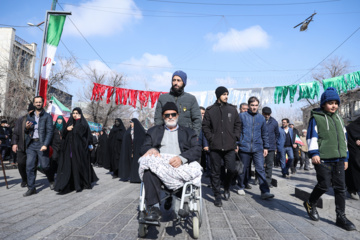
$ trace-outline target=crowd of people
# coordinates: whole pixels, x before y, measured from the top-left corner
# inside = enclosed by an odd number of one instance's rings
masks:
[[[264,106],[259,113],[260,101],[256,96],[250,97],[247,103],[240,104],[239,112],[234,105],[228,103],[229,92],[226,87],[220,86],[215,90],[216,100],[214,104],[206,108],[199,106],[194,96],[184,91],[187,81],[187,75],[182,71],[176,71],[171,78],[172,85],[169,93],[160,96],[155,109],[155,126],[146,131],[138,119],[134,118],[130,120],[130,126],[127,130],[122,120],[117,118],[108,136],[106,129],[91,133],[89,126],[80,108],[74,108],[68,121],[59,116],[54,125],[51,117],[43,108],[43,98],[35,97],[33,103],[29,105],[27,114],[19,118],[16,122],[13,134],[12,149],[16,152],[19,171],[22,179],[21,187],[29,187],[24,196],[29,196],[36,193],[35,184],[36,172],[40,165],[49,182],[50,189],[63,193],[91,188],[98,179],[92,166],[102,167],[110,171],[113,178],[134,183],[144,182],[146,193],[145,198],[148,211],[147,220],[157,220],[161,217],[160,204],[161,184],[171,176],[148,166],[144,168],[144,162],[148,163],[160,157],[169,156],[166,161],[171,170],[199,162],[205,177],[210,177],[215,206],[222,207],[222,200],[229,200],[231,187],[238,195],[246,196],[246,189],[251,189],[251,165],[255,167],[255,183],[259,184],[260,196],[264,200],[276,197],[270,192],[273,168],[280,167],[283,178],[289,178],[299,170],[309,171],[315,167],[318,182],[304,206],[311,219],[317,221],[319,217],[316,206],[318,200],[331,186],[334,188],[337,219],[336,224],[347,230],[354,230],[355,226],[345,216],[346,190],[353,199],[359,199],[360,185],[360,117],[346,127],[337,110],[340,104],[340,98],[335,89],[329,88],[322,94],[319,108],[312,111],[308,128],[302,129],[301,135],[288,118],[281,119],[281,127],[272,114],[272,108]],[[3,125],[2,120],[0,131],[1,148],[3,153],[3,144],[7,145],[10,134]],[[166,204],[168,209],[171,204],[170,199]],[[140,167],[144,170],[139,174]]]

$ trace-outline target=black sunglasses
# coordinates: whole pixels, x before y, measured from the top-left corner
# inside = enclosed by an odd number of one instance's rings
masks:
[[[165,118],[169,118],[171,114],[172,117],[176,117],[177,115],[177,113],[173,113],[169,114],[164,114]]]

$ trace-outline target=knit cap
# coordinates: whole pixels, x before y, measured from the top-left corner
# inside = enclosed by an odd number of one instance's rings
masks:
[[[222,86],[218,87],[215,91],[215,92],[217,99],[219,99],[221,95],[225,93],[225,92],[229,92],[227,88]]]
[[[336,89],[332,87],[330,87],[326,89],[321,96],[320,106],[322,107],[326,102],[333,101],[333,100],[337,101],[340,106],[340,98],[338,94]]]
[[[175,71],[172,76],[172,80],[174,76],[179,76],[182,80],[184,84],[184,86],[186,85],[187,81],[187,74],[184,72],[180,70],[176,71]]]

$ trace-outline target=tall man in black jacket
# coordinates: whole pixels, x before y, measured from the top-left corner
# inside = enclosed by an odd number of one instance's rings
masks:
[[[30,114],[28,114],[25,128],[26,140],[26,150],[27,158],[26,163],[27,179],[28,191],[22,195],[25,197],[36,193],[35,185],[36,173],[36,160],[37,158],[47,177],[50,183],[50,188],[53,189],[54,183],[53,174],[50,173],[49,146],[52,139],[53,133],[53,129],[52,118],[50,114],[46,113],[43,107],[44,101],[41,96],[37,96],[33,98],[33,103],[35,107],[35,111]]]
[[[220,192],[220,184],[221,162],[224,161],[227,171],[224,182],[224,196],[225,200],[228,200],[230,196],[229,187],[234,174],[236,154],[237,148],[236,141],[239,140],[241,126],[241,122],[236,107],[227,103],[229,91],[225,87],[221,86],[216,89],[215,93],[218,100],[214,104],[206,109],[202,125],[204,134],[209,143],[209,147],[211,150],[210,154],[211,166],[211,182],[215,199],[214,206],[222,207],[222,202]]]
[[[170,159],[169,163],[172,167],[177,168],[183,164],[184,164],[199,160],[201,156],[201,149],[197,139],[198,137],[195,131],[190,128],[178,125],[179,112],[175,103],[171,102],[167,102],[162,108],[162,113],[164,124],[155,126],[149,129],[147,133],[143,144],[141,148],[141,154],[144,156],[151,155],[158,156],[162,153],[172,154],[177,155]],[[162,182],[157,176],[157,175],[148,170],[144,172],[143,179],[145,190],[145,197],[147,208],[149,211],[145,219],[149,221],[157,221],[161,215],[159,206],[160,200],[161,186]],[[170,207],[167,208],[165,203],[165,208],[169,209]]]
[[[21,187],[26,187],[27,185],[26,163],[26,158],[27,158],[26,154],[25,139],[25,134],[24,130],[26,125],[27,114],[17,119],[14,129],[13,134],[12,145],[13,143],[12,150],[13,152],[17,154],[17,157],[18,169],[22,179]],[[35,106],[31,103],[30,103],[27,110],[29,115],[30,114],[35,110]]]

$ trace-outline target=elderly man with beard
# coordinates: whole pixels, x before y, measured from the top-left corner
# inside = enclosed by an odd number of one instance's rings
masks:
[[[155,114],[155,125],[161,125],[165,122],[162,117],[162,107],[168,102],[174,102],[179,110],[178,115],[179,113],[178,124],[181,126],[188,127],[192,129],[199,135],[201,127],[202,121],[201,115],[198,103],[195,97],[189,93],[183,92],[187,82],[187,76],[185,72],[179,70],[174,73],[172,77],[172,86],[169,93],[161,95],[158,100],[156,107]]]
[[[179,126],[178,123],[179,116],[176,104],[172,102],[167,102],[162,108],[162,116],[165,124],[155,126],[149,129],[146,135],[144,143],[141,149],[141,153],[144,157],[149,155],[160,156],[160,154],[171,154],[176,155],[169,160],[169,163],[172,167],[177,168],[184,164],[199,160],[201,155],[201,146],[198,144],[197,135],[194,130],[187,127]],[[161,217],[160,204],[160,195],[162,182],[157,175],[149,170],[146,170],[143,175],[143,181],[145,188],[145,197],[148,213],[145,219],[149,221],[156,221]],[[170,209],[171,205],[171,198],[168,198],[165,204],[165,209]]]

